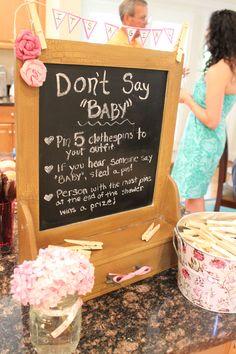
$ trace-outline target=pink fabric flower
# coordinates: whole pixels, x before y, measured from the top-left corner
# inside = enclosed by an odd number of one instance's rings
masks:
[[[35,59],[31,60],[26,60],[20,70],[20,72],[21,76],[28,85],[34,87],[39,87],[43,85],[43,83],[46,79],[46,73],[47,71],[45,66],[40,60]]]
[[[61,300],[64,297],[68,295],[78,294],[78,297],[84,295],[92,290],[94,283],[94,267],[85,256],[62,247],[53,248],[40,249],[37,259],[33,261],[25,261],[20,265],[14,269],[14,271],[11,282],[11,292],[14,298],[22,304],[25,305],[29,304],[39,308],[47,309],[51,307],[55,307]]]
[[[35,59],[39,57],[41,53],[41,47],[40,42],[38,36],[33,35],[30,30],[22,30],[21,32],[16,39],[15,43],[16,55],[17,58],[24,61],[30,59]]]

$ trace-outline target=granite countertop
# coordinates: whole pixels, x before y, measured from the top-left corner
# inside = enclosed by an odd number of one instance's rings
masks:
[[[88,354],[124,354],[128,353],[163,354],[188,354],[215,346],[236,339],[236,314],[220,314],[208,311],[195,306],[182,296],[178,288],[176,278],[178,269],[172,268],[152,277],[120,289],[116,291],[88,301],[82,306],[82,329],[80,342],[75,353]],[[0,354],[36,354],[31,344],[29,335],[28,318],[29,308],[20,305],[14,301],[9,293],[9,278],[16,264],[16,256],[13,252],[6,254],[0,254]]]

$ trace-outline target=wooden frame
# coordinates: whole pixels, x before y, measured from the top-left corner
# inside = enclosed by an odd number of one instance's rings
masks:
[[[226,181],[227,176],[228,158],[228,140],[226,139],[225,147],[223,153],[219,162],[219,171],[218,182],[216,200],[215,204],[214,211],[220,211],[220,207],[222,206],[230,208],[236,208],[236,199],[233,194],[233,193],[234,192],[229,189],[228,191],[226,187],[224,190],[224,184]]]
[[[92,240],[105,242],[103,250],[93,252],[91,259],[96,268],[94,290],[87,298],[94,297],[116,289],[121,286],[114,283],[108,284],[105,279],[109,272],[126,273],[134,270],[135,266],[147,265],[151,267],[152,271],[145,275],[133,278],[125,283],[125,285],[152,275],[176,264],[176,257],[172,245],[172,239],[173,229],[180,216],[178,191],[175,184],[169,175],[180,85],[182,74],[182,62],[176,62],[176,52],[162,52],[144,49],[138,49],[67,41],[47,40],[48,49],[44,51],[40,59],[45,63],[57,63],[99,66],[164,70],[168,72],[161,136],[154,193],[153,204],[146,207],[133,210],[43,231],[39,231],[39,97],[39,89],[27,86],[20,76],[19,71],[22,63],[17,61],[16,78],[16,111],[17,133],[17,186],[19,237],[19,261],[36,258],[39,248],[46,248],[49,244],[64,245],[64,238]],[[158,233],[148,242],[142,241],[140,237],[152,222],[162,224]]]

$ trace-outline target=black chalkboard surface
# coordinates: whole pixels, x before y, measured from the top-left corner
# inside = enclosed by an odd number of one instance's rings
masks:
[[[155,184],[155,180],[167,79],[167,71],[128,68],[58,64],[46,64],[47,70],[47,80],[40,89],[39,96],[39,218],[40,231],[147,206],[152,204]]]

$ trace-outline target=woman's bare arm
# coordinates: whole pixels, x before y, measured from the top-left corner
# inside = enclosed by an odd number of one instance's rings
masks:
[[[221,60],[216,64],[211,66],[208,71],[205,78],[206,82],[206,107],[205,109],[198,105],[187,91],[183,89],[181,89],[179,102],[186,104],[198,119],[210,129],[215,129],[219,124],[221,119],[223,104],[226,88],[228,84],[232,79],[233,74],[228,64]]]

